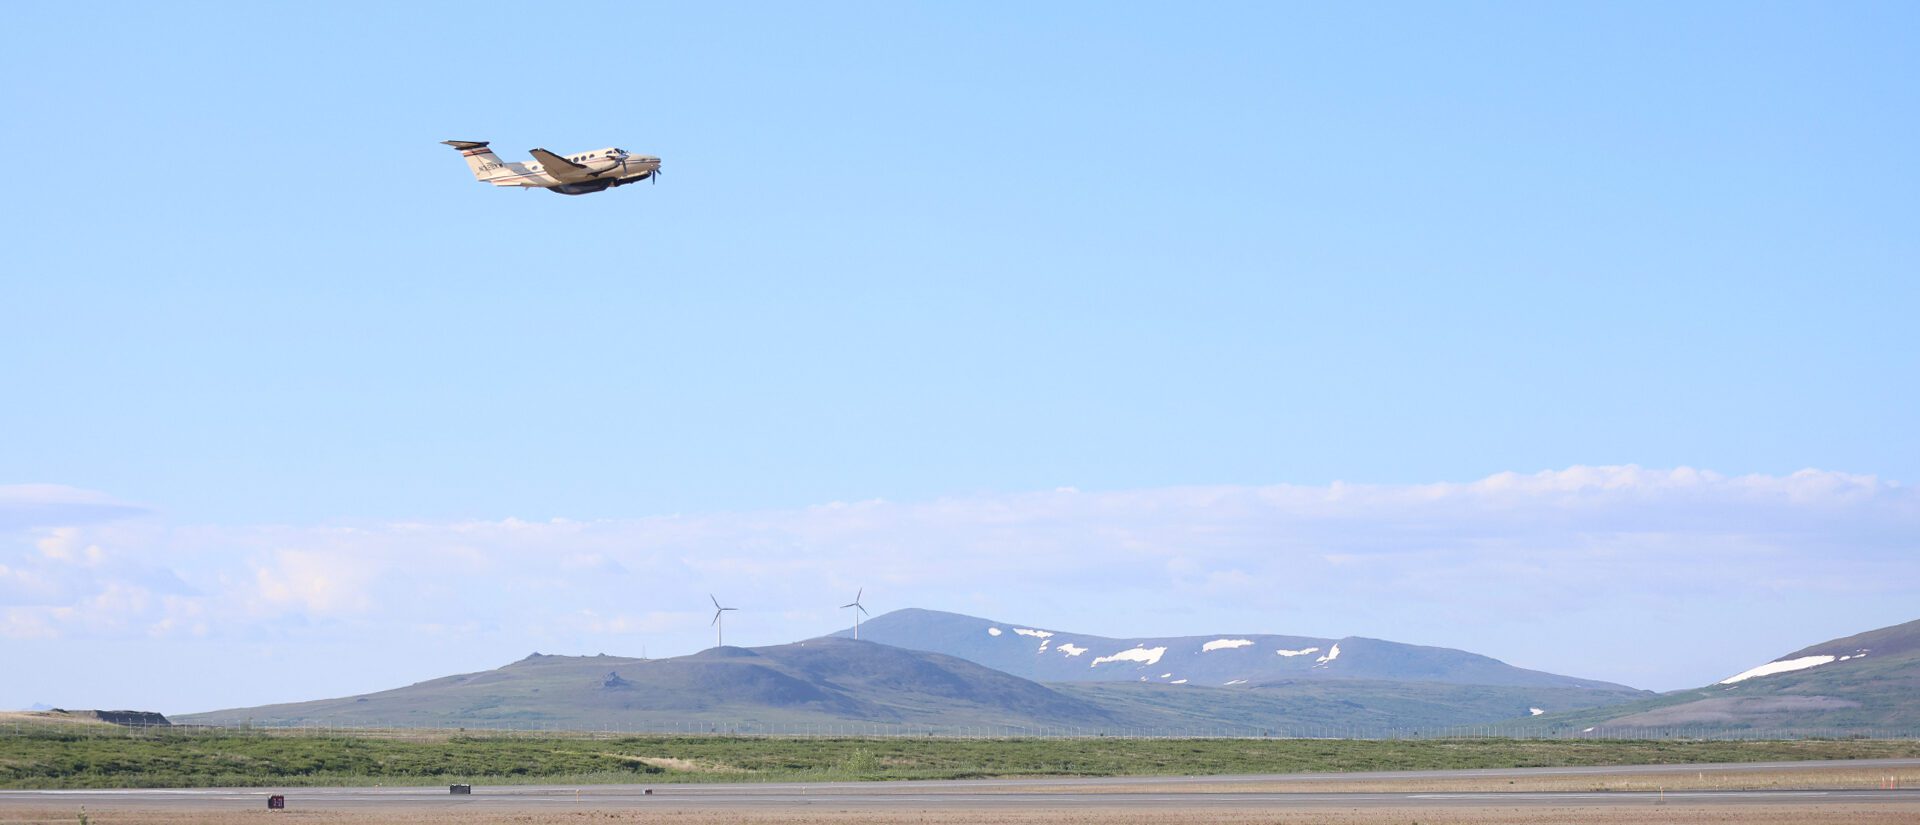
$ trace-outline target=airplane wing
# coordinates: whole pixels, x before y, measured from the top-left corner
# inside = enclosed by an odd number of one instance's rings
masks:
[[[585,166],[556,155],[542,148],[534,148],[530,154],[541,163],[543,173],[567,183],[582,182],[596,180],[596,176],[588,170]]]

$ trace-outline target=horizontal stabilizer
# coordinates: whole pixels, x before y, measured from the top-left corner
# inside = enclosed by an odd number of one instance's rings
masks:
[[[482,141],[477,142],[471,141],[467,141],[448,140],[441,143],[463,151],[470,149],[483,148],[488,146],[490,142]]]

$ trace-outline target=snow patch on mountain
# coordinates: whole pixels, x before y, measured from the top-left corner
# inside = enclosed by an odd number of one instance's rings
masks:
[[[1719,684],[1733,684],[1754,678],[1802,670],[1838,661],[1841,658],[1831,655],[1814,655],[1783,661],[1771,662],[1748,670],[1723,680]]]
[[[1181,679],[1173,680],[1169,684],[1187,684],[1189,680],[1185,678]]]
[[[1019,635],[1045,639],[1054,635],[1054,632],[1040,630],[1021,628],[1015,628],[1014,632]]]
[[[1327,654],[1317,659],[1315,664],[1323,665],[1332,661],[1338,658],[1340,654],[1340,646],[1336,643],[1331,648]]]
[[[1223,683],[1227,686],[1237,685],[1241,684],[1245,684],[1248,680],[1244,679],[1236,679]]]
[[[1002,635],[1002,631],[996,627],[987,627],[987,633],[991,636],[997,637]]]
[[[1280,649],[1275,652],[1282,657],[1292,657],[1311,654],[1317,652],[1321,649],[1317,647],[1310,647],[1305,649],[1295,650]]]
[[[1064,643],[1056,650],[1070,657],[1076,657],[1085,653],[1087,649],[1071,643]]]
[[[1222,649],[1232,649],[1253,645],[1253,641],[1249,639],[1219,639],[1202,644],[1202,652],[1209,652]]]
[[[1544,714],[1545,710],[1535,707],[1530,707],[1529,712],[1531,716],[1538,716]]]
[[[1112,662],[1138,662],[1145,665],[1151,665],[1157,663],[1168,649],[1164,646],[1151,648],[1139,647],[1121,651],[1110,656],[1098,657],[1091,662],[1090,667]]]

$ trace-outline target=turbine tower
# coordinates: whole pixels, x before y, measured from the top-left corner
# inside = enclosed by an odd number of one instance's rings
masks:
[[[854,639],[859,640],[859,628],[861,615],[868,613],[860,601],[864,588],[862,587],[857,591],[856,598],[853,602],[842,606],[842,609],[851,608],[855,608],[857,612],[855,614]]]
[[[711,593],[710,598],[716,609],[712,624],[716,629],[716,647],[724,647],[724,626],[722,620],[724,612],[737,610],[737,608],[722,606]]]

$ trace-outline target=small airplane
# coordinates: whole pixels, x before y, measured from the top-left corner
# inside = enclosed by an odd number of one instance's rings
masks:
[[[631,155],[624,150],[612,147],[562,156],[538,147],[530,151],[537,162],[502,162],[484,142],[447,140],[442,142],[460,151],[478,181],[504,187],[541,188],[564,195],[589,194],[651,178],[656,180],[660,172],[661,158],[655,156]]]

